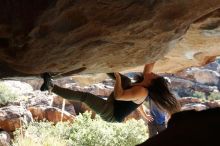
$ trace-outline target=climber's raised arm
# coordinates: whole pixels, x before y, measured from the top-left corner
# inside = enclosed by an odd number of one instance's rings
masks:
[[[124,90],[121,85],[121,77],[119,73],[115,73],[116,81],[114,89],[114,93],[115,97],[116,100],[129,101],[134,101],[142,99],[145,99],[146,98],[148,94],[148,90],[145,88],[141,86],[132,86],[131,88],[127,89]]]
[[[150,73],[152,73],[154,65],[155,65],[155,62],[149,64],[145,64],[143,72],[144,75],[146,75]]]

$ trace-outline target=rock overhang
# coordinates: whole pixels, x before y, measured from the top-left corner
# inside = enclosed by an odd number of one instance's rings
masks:
[[[90,0],[92,1],[81,0],[77,1],[69,0],[61,0],[53,1],[49,0],[17,1],[11,1],[1,0],[2,5],[0,7],[1,14],[0,21],[0,64],[1,70],[0,77],[14,77],[39,76],[40,73],[49,72],[65,76],[74,74],[95,73],[102,73],[126,70],[152,62],[157,60],[155,72],[176,72],[190,66],[198,66],[206,64],[220,54],[220,37],[219,33],[220,23],[220,0],[213,0],[211,3],[206,0],[179,0],[181,1],[169,0],[165,1],[159,0],[147,0],[139,1],[133,0],[125,1],[121,0],[117,1],[108,0],[103,1]]]

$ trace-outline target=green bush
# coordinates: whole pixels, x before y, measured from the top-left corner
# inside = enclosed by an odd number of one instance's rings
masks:
[[[67,124],[69,123],[59,123],[55,125],[53,123],[49,122],[34,122],[25,127],[23,127],[19,129],[14,133],[15,135],[15,139],[13,142],[13,146],[66,146],[68,137],[69,136],[65,134],[69,134],[70,125]]]
[[[213,92],[208,96],[208,100],[220,100],[220,93],[218,92]]]
[[[139,121],[135,120],[131,120],[126,122],[127,123],[110,123],[103,121],[99,116],[95,119],[91,119],[89,114],[85,113],[84,115],[79,115],[73,125],[71,129],[71,134],[70,136],[71,144],[75,145],[88,146],[132,146],[142,142],[146,140],[147,136],[146,126],[144,125],[144,121],[140,120]]]
[[[17,99],[18,97],[18,95],[10,90],[11,89],[7,87],[4,83],[0,82],[0,105],[5,105],[9,102],[11,102]]]
[[[206,99],[206,96],[204,92],[195,91],[192,96],[200,99]]]
[[[27,146],[25,145],[32,146],[72,146],[133,146],[142,142],[146,140],[148,135],[147,134],[147,130],[143,120],[131,120],[124,123],[110,123],[103,121],[98,115],[95,119],[91,119],[91,113],[87,113],[77,116],[75,121],[73,123],[61,122],[54,125],[49,122],[34,122],[29,125],[25,128],[23,128],[24,132],[23,137],[20,133],[21,129],[17,130],[15,133],[15,139],[13,143],[14,146]]]
[[[34,145],[43,146],[133,146],[142,142],[146,140],[148,135],[147,134],[147,129],[145,125],[143,120],[131,120],[124,123],[109,123],[104,121],[99,117],[94,118],[96,119],[91,119],[91,113],[84,113],[84,114],[77,116],[75,121],[72,123],[65,123],[65,122],[54,125],[48,122],[42,122],[38,123],[36,122],[32,123],[24,129],[24,136],[22,137],[19,131],[15,133],[16,137],[13,145],[16,146],[36,146]]]

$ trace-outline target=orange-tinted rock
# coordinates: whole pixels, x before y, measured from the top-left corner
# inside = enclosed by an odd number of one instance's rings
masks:
[[[220,102],[218,100],[214,101],[207,101],[203,102],[203,101],[199,99],[194,97],[195,98],[191,97],[186,97],[184,98],[180,98],[178,99],[182,107],[182,110],[191,110],[193,109],[198,111],[210,108],[213,108],[220,107]]]
[[[45,118],[49,121],[51,121],[55,123],[62,121],[73,121],[75,118],[75,116],[74,116],[69,113],[65,111],[64,110],[63,114],[61,110],[57,108],[52,107],[50,108],[45,109]]]
[[[75,117],[69,113],[65,111],[62,114],[62,110],[59,109],[54,107],[29,107],[28,109],[32,114],[34,119],[37,120],[46,120],[56,123],[61,121],[62,118],[62,121],[73,121]]]
[[[20,127],[23,122],[26,123],[30,122],[31,120],[32,122],[32,116],[29,112],[24,109],[23,109],[19,106],[10,106],[6,107],[0,108],[0,129],[2,129],[9,132],[12,131],[16,130],[15,129]]]
[[[0,122],[0,126],[1,124],[0,128],[5,130],[6,131],[15,131],[15,129],[20,128],[21,125],[20,122],[19,118],[15,119],[9,119],[1,120]]]
[[[53,99],[53,103],[51,104],[56,105],[62,105],[64,101],[65,100],[65,106],[68,105],[72,104],[69,102],[69,101],[59,96],[54,96]]]
[[[182,106],[189,103],[201,103],[202,101],[200,99],[191,97],[186,97],[184,98],[179,98],[178,100]]]
[[[207,107],[212,108],[220,107],[220,101],[218,100],[214,101],[211,101],[203,103],[207,106]]]
[[[42,107],[29,107],[28,109],[32,114],[33,118],[36,120],[43,120],[45,118],[45,114],[44,110],[46,110]]]

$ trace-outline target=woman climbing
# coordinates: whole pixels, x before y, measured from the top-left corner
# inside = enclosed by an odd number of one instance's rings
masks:
[[[142,80],[143,81],[135,85],[137,85],[142,86],[147,88],[149,93],[148,96],[147,100],[149,101],[149,110],[151,117],[152,115],[153,120],[148,122],[149,136],[150,137],[152,137],[156,135],[166,129],[166,117],[180,110],[180,104],[178,103],[176,99],[173,95],[169,90],[167,82],[164,78],[153,73],[152,70],[153,69],[154,63],[150,64],[145,65],[144,72],[142,76],[139,76],[140,80]]]
[[[162,108],[170,113],[178,112],[179,108],[179,105],[177,101],[174,96],[170,93],[164,78],[152,73],[148,72],[152,66],[150,65],[145,65],[143,80],[139,83],[132,85],[131,80],[127,77],[118,73],[109,73],[108,75],[112,78],[116,80],[114,90],[110,95],[107,100],[101,98],[97,96],[87,92],[75,91],[57,86],[52,83],[51,76],[47,73],[43,74],[44,83],[41,87],[41,91],[49,90],[62,97],[69,100],[73,100],[80,101],[84,103],[101,116],[103,120],[111,122],[122,122],[126,116],[139,107],[146,99],[148,95],[153,96],[152,100]],[[148,122],[153,120],[151,116],[147,115]],[[165,95],[162,97],[160,96]]]

